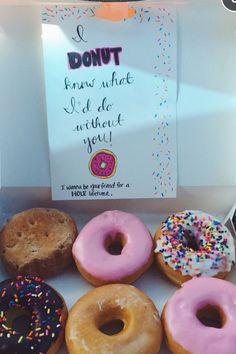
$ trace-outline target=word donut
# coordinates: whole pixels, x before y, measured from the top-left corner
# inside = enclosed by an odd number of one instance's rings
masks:
[[[103,354],[108,353],[113,354],[156,354],[159,352],[162,339],[162,327],[157,310],[153,303],[144,293],[132,286],[120,284],[113,284],[100,287],[92,290],[77,301],[70,311],[66,327],[66,343],[70,354]]]
[[[200,211],[183,211],[185,212],[176,213],[168,217],[161,225],[158,229],[155,236],[156,250],[156,262],[170,280],[176,284],[179,285],[195,276],[212,276],[220,278],[224,278],[231,269],[235,262],[235,249],[233,237],[228,230],[221,222],[210,215]]]
[[[63,340],[65,323],[67,318],[67,309],[63,299],[54,289],[36,277],[23,276],[19,276],[14,279],[6,280],[0,283],[0,353],[13,354],[53,354],[57,352]]]
[[[89,166],[91,174],[97,177],[102,178],[109,178],[113,176],[115,174],[117,161],[115,154],[108,150],[100,150],[95,153],[91,158],[89,164]]]
[[[116,47],[112,48],[97,48],[93,50],[87,51],[83,53],[75,52],[69,52],[67,53],[69,68],[72,69],[78,69],[82,66],[86,67],[97,66],[106,65],[110,63],[113,56],[114,64],[119,66],[120,62],[120,53],[122,52],[122,48],[120,47]]]
[[[235,354],[235,350],[236,334],[235,330],[236,326],[236,286],[228,281],[206,277],[193,279],[183,284],[181,289],[177,290],[173,296],[168,301],[164,308],[162,315],[167,344],[172,354],[227,354]]]

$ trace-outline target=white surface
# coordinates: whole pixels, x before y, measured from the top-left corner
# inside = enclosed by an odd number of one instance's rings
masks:
[[[235,82],[236,72],[235,60],[236,54],[236,20],[236,14],[228,12],[221,4],[220,0],[204,1],[185,1],[179,8],[179,86],[177,130],[178,134],[178,161],[179,165],[178,180],[180,186],[215,185],[235,185],[236,167],[234,153],[236,146],[235,132],[236,128],[236,86]],[[0,6],[0,73],[1,77],[0,94],[1,105],[0,126],[0,149],[2,153],[2,186],[50,186],[45,100],[41,40],[40,10],[38,6]],[[17,1],[7,0],[8,5]]]
[[[152,266],[144,275],[133,284],[134,285],[143,291],[152,299],[159,311],[160,314],[163,307],[168,298],[172,295],[177,288],[157,270],[155,266]],[[66,302],[69,309],[80,297],[94,287],[81,277],[75,266],[72,267],[56,277],[47,279],[46,281],[62,294]],[[160,214],[155,216],[148,214],[139,214],[138,216],[144,221],[153,235],[160,222],[164,220],[168,214]],[[76,220],[79,229],[91,218],[96,214],[77,215],[73,215]],[[236,268],[230,274],[227,279],[235,283],[236,285]],[[0,281],[5,280],[3,279],[9,278],[0,264]],[[0,227],[5,219],[12,214],[1,214],[0,223]],[[168,354],[170,353],[163,342],[161,354]],[[65,346],[59,351],[59,354],[67,354]],[[223,215],[216,215],[219,219],[223,220]]]

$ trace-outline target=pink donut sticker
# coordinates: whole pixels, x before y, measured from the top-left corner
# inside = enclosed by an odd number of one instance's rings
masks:
[[[92,175],[96,177],[105,179],[111,177],[115,174],[116,170],[117,163],[117,159],[114,153],[108,150],[100,150],[95,153],[92,156],[89,162],[89,168]]]

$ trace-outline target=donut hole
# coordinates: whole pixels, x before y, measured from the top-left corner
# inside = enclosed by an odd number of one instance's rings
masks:
[[[6,313],[6,326],[17,332],[22,334],[25,335],[31,331],[31,317],[32,319],[31,313],[27,310],[23,308],[17,307],[11,307]]]
[[[102,333],[111,336],[120,333],[124,328],[124,322],[120,319],[114,319],[105,323],[99,327],[99,329]]]
[[[199,249],[199,245],[196,239],[196,237],[192,236],[188,230],[184,230],[183,232],[183,236],[185,244],[189,249],[193,249],[194,251],[198,251]]]
[[[115,236],[115,238],[110,235],[106,238],[105,245],[105,247],[108,253],[112,255],[119,255],[121,254],[125,244],[124,235],[120,234],[122,233],[117,233]]]
[[[107,166],[107,162],[106,162],[103,160],[102,159],[99,165],[99,166],[101,169],[105,169]]]
[[[21,232],[17,232],[16,234],[19,238],[22,237],[22,233]]]
[[[213,305],[205,305],[204,307],[200,308],[197,312],[196,316],[198,319],[204,326],[209,327],[217,328],[219,329],[224,327],[226,321],[226,317],[223,311],[220,307]]]
[[[102,333],[109,336],[112,336],[122,332],[127,325],[130,321],[130,315],[129,311],[118,306],[118,299],[116,299],[113,304],[109,302],[107,304],[105,300],[105,302],[102,302],[102,307],[99,308],[99,312],[97,312],[97,316],[95,320],[97,329]]]

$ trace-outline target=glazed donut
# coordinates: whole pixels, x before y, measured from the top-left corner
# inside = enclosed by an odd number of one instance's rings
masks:
[[[44,278],[56,275],[63,271],[73,260],[72,253],[72,245],[78,234],[76,224],[69,215],[56,209],[44,208],[32,208],[16,214],[9,220],[1,231],[0,236],[0,255],[7,272],[13,276],[17,276],[19,274],[24,275],[39,276]]]
[[[0,353],[13,354],[53,354],[57,352],[64,338],[64,329],[67,316],[67,309],[63,298],[51,287],[36,277],[22,276],[18,276],[14,279],[6,280],[0,283]]]
[[[173,296],[168,301],[164,308],[162,315],[163,324],[165,332],[167,344],[173,354],[235,354],[236,332],[236,286],[227,281],[214,278],[201,277],[193,279],[183,284],[181,289],[177,290]]]
[[[235,250],[234,241],[232,236],[226,227],[222,225],[220,221],[214,218],[210,215],[200,211],[183,211],[185,212],[176,213],[170,216],[161,224],[156,233],[154,239],[156,246],[155,250],[156,254],[156,262],[170,280],[175,284],[179,285],[195,276],[212,276],[220,278],[224,278],[235,263]]]
[[[95,177],[104,178],[108,178],[112,177],[115,173],[116,169],[117,159],[114,153],[108,150],[100,150],[95,153],[92,156],[89,163],[89,167],[91,174],[95,176]]]
[[[85,279],[96,286],[118,282],[129,283],[133,282],[147,270],[153,261],[153,240],[144,224],[135,216],[131,214],[119,211],[107,211],[97,216],[88,222],[81,231],[74,244],[72,250],[73,256],[78,269]]]
[[[155,354],[159,351],[162,339],[162,326],[159,317],[158,312],[153,303],[145,294],[136,288],[130,285],[118,284],[110,284],[92,290],[76,302],[69,313],[68,320],[66,326],[66,341],[69,353],[74,354]]]

